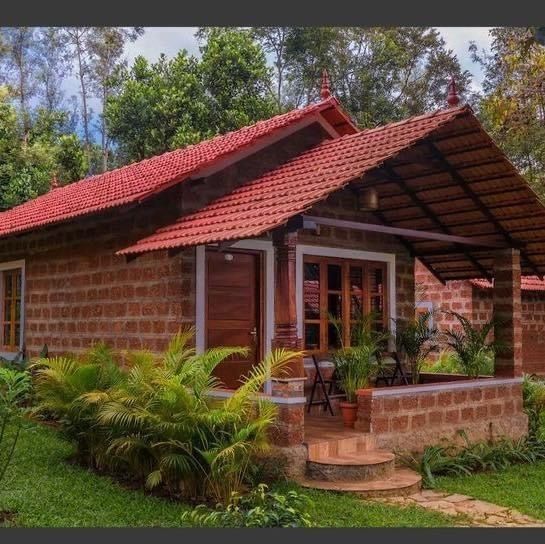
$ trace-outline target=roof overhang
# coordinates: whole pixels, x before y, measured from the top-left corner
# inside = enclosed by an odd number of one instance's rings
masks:
[[[356,191],[372,186],[378,190],[380,206],[374,216],[378,224],[391,229],[412,255],[418,258],[442,281],[480,277],[490,279],[493,275],[493,256],[498,247],[520,248],[522,274],[542,276],[545,272],[545,209],[534,192],[485,131],[469,107],[462,107],[438,112],[323,143],[259,178],[251,181],[189,216],[182,217],[174,224],[118,253],[126,255],[257,236],[286,223],[290,217],[308,212],[313,205],[347,185]]]

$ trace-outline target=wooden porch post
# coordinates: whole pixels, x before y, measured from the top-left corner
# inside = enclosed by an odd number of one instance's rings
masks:
[[[275,316],[273,348],[283,348],[300,351],[302,343],[297,331],[296,292],[296,254],[297,232],[283,229],[274,233],[273,242],[275,249],[275,292],[274,296],[275,304]],[[276,444],[282,446],[290,446],[302,444],[304,437],[304,412],[305,400],[304,389],[305,377],[303,361],[301,357],[294,360],[282,375],[272,377],[272,395],[279,408],[279,415],[274,437]]]
[[[494,261],[493,311],[498,323],[495,329],[495,337],[501,344],[502,350],[496,355],[495,364],[495,376],[504,377],[518,377],[522,375],[522,336],[521,313],[521,280],[520,251],[516,249],[506,249],[497,251]]]

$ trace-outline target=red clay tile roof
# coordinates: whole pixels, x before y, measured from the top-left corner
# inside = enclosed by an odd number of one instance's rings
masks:
[[[76,217],[143,200],[172,185],[181,182],[203,168],[209,166],[219,159],[249,147],[261,138],[301,121],[308,116],[327,110],[335,110],[336,121],[340,121],[341,133],[356,130],[339,107],[336,98],[330,99],[282,114],[240,129],[188,147],[163,154],[76,182],[67,186],[55,189],[46,194],[0,214],[0,237],[31,230],[42,226],[60,222]]]
[[[291,217],[307,210],[314,204],[410,146],[452,120],[471,111],[469,107],[463,106],[414,117],[398,122],[335,139],[325,141],[258,178],[244,184],[196,212],[179,219],[173,224],[160,229],[156,233],[117,253],[126,255],[158,250],[190,246],[257,236],[288,221]]]
[[[521,276],[521,289],[524,291],[545,291],[545,281],[536,276]],[[493,287],[493,283],[485,279],[473,279],[469,280],[472,285],[478,288],[485,289],[489,289]]]

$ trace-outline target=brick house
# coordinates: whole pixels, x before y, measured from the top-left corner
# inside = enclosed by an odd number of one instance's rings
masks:
[[[528,422],[522,410],[521,379],[520,274],[545,273],[545,240],[539,237],[545,225],[545,209],[520,175],[486,133],[469,106],[458,105],[454,82],[450,86],[448,108],[360,132],[332,95],[325,77],[320,101],[224,135],[62,187],[0,214],[0,258],[3,356],[12,356],[23,348],[32,357],[47,343],[50,354],[81,351],[99,339],[119,349],[162,349],[182,324],[195,324],[197,350],[216,345],[250,345],[249,357],[224,363],[218,372],[226,385],[225,395],[260,357],[273,347],[302,348],[308,353],[334,350],[339,344],[328,316],[336,315],[348,331],[354,311],[375,312],[378,326],[393,329],[394,320],[407,318],[414,313],[414,263],[416,255],[440,280],[462,280],[480,276],[494,278],[494,308],[506,324],[497,332],[508,348],[497,361],[494,379],[371,389],[359,392],[357,432],[379,447],[402,446],[418,449],[442,436],[453,437],[461,427],[477,438],[503,434],[515,437],[525,434]],[[335,418],[321,425],[305,417],[305,363],[295,359],[286,378],[271,377],[264,392],[280,408],[274,442],[290,451],[316,456],[341,449],[332,437],[343,430]],[[393,471],[390,457],[383,462]]]
[[[442,330],[447,330],[454,326],[456,319],[444,312],[453,311],[465,316],[473,323],[479,326],[491,319],[493,312],[492,282],[485,279],[478,279],[451,281],[443,284],[417,260],[415,266],[415,281],[417,297],[417,306],[427,309],[439,310],[434,313],[435,324]],[[522,363],[524,372],[530,374],[545,375],[545,281],[535,276],[522,276],[521,281]]]

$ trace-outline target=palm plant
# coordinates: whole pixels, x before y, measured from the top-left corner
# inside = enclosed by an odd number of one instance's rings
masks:
[[[152,488],[162,484],[191,498],[204,497],[225,501],[242,486],[252,456],[268,447],[267,432],[276,418],[276,407],[272,403],[255,398],[270,374],[281,371],[297,354],[283,350],[274,351],[255,367],[231,397],[222,399],[211,396],[211,391],[220,384],[213,372],[217,365],[232,355],[247,353],[245,348],[213,348],[198,354],[177,336],[168,348],[162,361],[153,366],[150,359],[140,356],[132,364],[126,382],[112,393],[109,400],[102,405],[98,415],[98,423],[109,428],[112,437],[108,451],[128,464],[133,471],[145,478],[147,487]]]
[[[159,355],[144,351],[127,353],[124,370],[117,368],[115,379],[100,379],[102,365],[109,376],[110,359],[106,354],[100,363],[96,354],[92,358],[96,364],[88,368],[88,356],[82,361],[71,359],[40,360],[37,368],[38,410],[56,414],[71,437],[76,440],[82,454],[92,459],[95,465],[107,465],[142,479],[149,489],[160,485],[190,498],[202,497],[225,501],[244,484],[252,457],[268,447],[268,433],[276,418],[276,406],[261,398],[259,392],[270,375],[279,375],[290,361],[302,354],[283,350],[273,351],[245,377],[241,386],[228,398],[215,397],[212,390],[221,385],[213,373],[216,367],[233,354],[246,354],[248,349],[237,347],[217,347],[197,354],[193,344],[194,329],[185,329],[174,336],[165,352]]]
[[[25,409],[22,405],[28,395],[30,387],[30,380],[27,372],[23,372],[10,368],[4,368],[0,367],[0,482],[1,482],[13,457],[22,425],[23,417]],[[11,431],[8,435],[8,430]]]
[[[458,321],[460,325],[460,330],[449,330],[444,332],[447,339],[447,344],[454,352],[455,357],[458,363],[469,378],[477,378],[482,374],[485,369],[489,368],[491,359],[500,348],[500,344],[495,339],[489,339],[490,335],[497,323],[494,317],[480,327],[474,326],[469,319],[456,312],[446,312],[454,316]]]
[[[336,368],[339,386],[346,394],[347,402],[355,403],[357,390],[368,387],[371,380],[377,373],[380,367],[381,354],[390,336],[387,331],[380,331],[373,328],[375,316],[371,313],[360,318],[351,328],[350,346],[345,345],[341,327],[338,320],[332,320],[336,328],[338,336],[341,340],[341,349],[334,353],[333,358]]]
[[[412,384],[418,384],[419,382],[421,369],[427,357],[436,347],[435,341],[438,334],[437,330],[431,323],[434,313],[429,311],[420,313],[415,312],[415,317],[409,320],[396,320],[396,340],[398,349],[405,357],[411,372]]]
[[[122,372],[112,350],[103,343],[97,343],[80,358],[65,356],[38,359],[29,367],[34,373],[36,403],[34,414],[52,418],[60,422],[63,431],[67,438],[76,442],[78,454],[81,460],[85,459],[95,466],[99,465],[105,439],[104,431],[96,425],[96,406],[83,401],[85,394],[99,391],[104,393],[119,384],[122,379]]]

